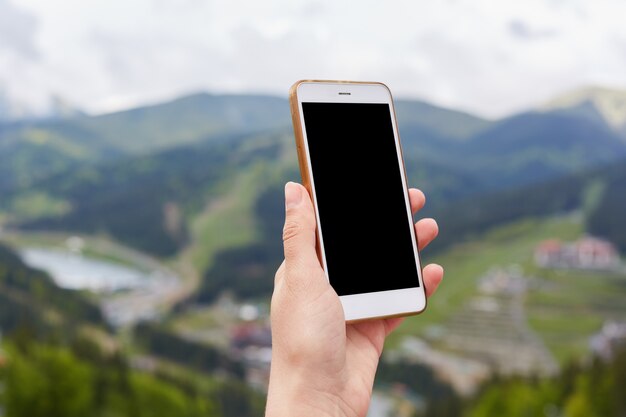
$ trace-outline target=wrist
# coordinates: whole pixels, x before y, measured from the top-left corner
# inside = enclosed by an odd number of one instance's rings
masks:
[[[268,393],[265,417],[281,417],[285,416],[312,417],[341,417],[354,415],[345,404],[341,397],[340,392],[329,390],[328,382],[318,381],[313,372],[307,372],[303,370],[298,370],[297,367],[283,366],[277,363],[272,363]]]

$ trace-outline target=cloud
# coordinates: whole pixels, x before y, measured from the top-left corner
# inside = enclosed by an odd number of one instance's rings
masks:
[[[5,7],[22,16],[13,20],[12,29],[6,29],[0,20],[2,38],[10,39],[12,68],[0,66],[0,82],[13,86],[10,93],[21,100],[36,102],[43,96],[56,93],[90,111],[101,112],[162,100],[200,89],[222,92],[265,92],[283,95],[294,80],[304,78],[380,80],[388,83],[397,96],[419,97],[444,105],[458,107],[494,117],[528,107],[562,91],[585,84],[626,85],[626,56],[624,52],[626,3],[621,0],[568,1],[550,0],[530,0],[523,2],[503,2],[495,0],[461,0],[451,1],[397,0],[391,3],[363,0],[356,9],[353,3],[309,0],[137,0],[57,0],[45,3],[39,0],[14,0],[16,5],[0,0],[0,19],[5,19]]]
[[[509,22],[509,30],[512,35],[518,37],[522,39],[530,39],[528,40],[546,38],[555,36],[558,32],[554,29],[547,28],[545,29],[539,29],[531,28],[525,21],[514,19]]]
[[[31,14],[15,6],[7,0],[0,0],[0,40],[0,54],[7,54],[11,53],[26,59],[35,59],[39,56],[34,40],[35,31],[37,26],[37,19]]]

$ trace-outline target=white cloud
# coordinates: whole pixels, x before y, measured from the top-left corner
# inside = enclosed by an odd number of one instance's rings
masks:
[[[362,79],[387,81],[397,96],[417,97],[495,117],[533,105],[565,90],[592,83],[625,88],[626,84],[626,3],[620,0],[569,1],[537,0],[514,2],[491,0],[412,0],[341,2],[306,0],[89,0],[56,0],[52,2],[36,0],[0,0],[0,9],[18,10],[23,20],[12,33],[0,32],[0,63],[0,81],[11,95],[32,103],[42,102],[50,94],[58,94],[92,112],[107,111],[160,100],[199,89],[221,92],[258,91],[284,95],[292,82],[301,78]]]

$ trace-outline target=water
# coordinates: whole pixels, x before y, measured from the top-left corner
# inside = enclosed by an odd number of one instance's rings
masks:
[[[144,273],[135,269],[108,261],[87,257],[77,253],[73,253],[68,250],[31,247],[21,250],[22,259],[29,266],[46,271],[59,287],[76,290],[90,290],[96,292],[110,292],[141,287],[148,276]]]
[[[110,261],[88,257],[78,252],[58,248],[25,247],[20,251],[21,257],[27,265],[47,272],[59,287],[75,290],[88,290],[96,294],[98,302],[107,321],[116,327],[131,325],[139,321],[158,319],[166,307],[171,304],[174,295],[179,293],[182,287],[181,280],[167,269],[156,266],[147,271],[142,270]]]

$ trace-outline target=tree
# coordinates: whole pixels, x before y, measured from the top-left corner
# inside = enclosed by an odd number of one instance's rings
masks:
[[[47,347],[37,346],[32,348],[27,355],[13,349],[10,355],[10,361],[6,371],[5,403],[7,417],[84,417],[91,413],[92,396],[91,391],[91,372],[89,367],[75,360],[69,352]]]

